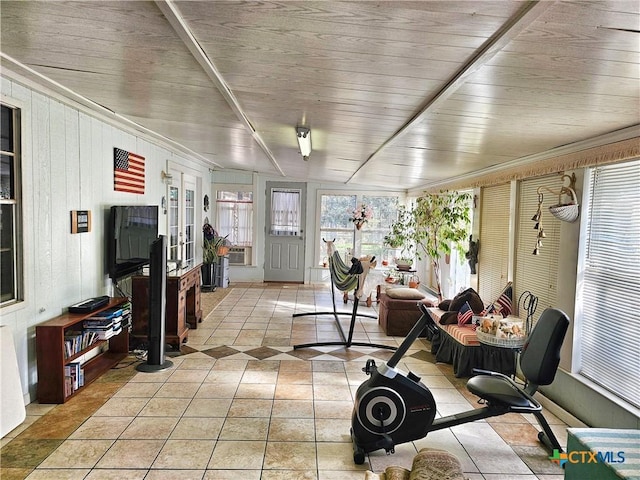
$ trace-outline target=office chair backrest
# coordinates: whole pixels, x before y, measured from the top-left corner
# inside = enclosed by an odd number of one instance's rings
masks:
[[[547,308],[540,317],[523,348],[520,358],[520,367],[527,381],[536,385],[548,385],[553,382],[560,359],[560,351],[569,323],[569,319],[562,311],[552,308]]]

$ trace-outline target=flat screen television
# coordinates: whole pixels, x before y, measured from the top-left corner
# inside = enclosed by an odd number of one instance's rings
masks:
[[[134,273],[149,263],[151,244],[158,239],[158,206],[112,206],[109,213],[109,222],[107,231],[108,251],[107,266],[109,277],[115,281],[123,277]]]

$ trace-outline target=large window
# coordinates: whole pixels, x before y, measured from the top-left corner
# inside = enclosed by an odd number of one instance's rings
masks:
[[[380,260],[388,254],[387,248],[383,244],[383,238],[389,232],[391,224],[397,219],[398,197],[394,196],[380,196],[345,194],[322,194],[320,198],[320,229],[318,243],[318,256],[317,263],[322,264],[326,259],[326,249],[323,240],[335,240],[335,247],[345,259],[350,255],[374,255]],[[372,216],[359,231],[351,220],[352,211],[361,204],[367,205],[373,212]]]
[[[0,304],[6,305],[20,300],[22,292],[20,234],[21,230],[20,217],[20,207],[21,203],[20,192],[20,134],[19,129],[20,121],[19,110],[2,104],[0,122],[1,131],[0,154]]]
[[[637,304],[640,297],[640,186],[640,159],[627,163],[595,168],[589,172],[588,210],[582,213],[587,216],[581,249],[582,280],[579,285],[576,301],[576,318],[578,325],[576,348],[579,358],[578,372],[635,406],[640,408],[640,333]]]
[[[252,256],[251,249],[253,245],[253,193],[250,191],[240,191],[228,189],[226,190],[218,190],[216,194],[216,229],[220,235],[224,236],[228,235],[229,242],[233,245],[230,256],[229,264],[236,265],[250,265]]]
[[[338,252],[344,257],[354,252],[355,229],[354,225],[350,220],[351,213],[356,206],[357,195],[327,195],[321,195],[320,208],[320,238],[318,242],[318,253],[319,257],[317,263],[320,264],[327,261],[326,254],[326,248],[323,240],[332,240]]]

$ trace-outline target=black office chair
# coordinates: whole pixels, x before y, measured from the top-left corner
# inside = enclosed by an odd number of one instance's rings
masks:
[[[542,406],[532,397],[539,387],[553,383],[560,359],[560,351],[570,320],[562,311],[552,308],[547,308],[540,317],[523,348],[520,357],[520,367],[526,382],[523,387],[504,374],[474,369],[475,376],[468,380],[467,390],[481,398],[486,405],[487,414],[485,418],[510,412],[521,413],[530,413],[534,415],[543,431],[538,434],[538,439],[551,450],[563,450],[542,413]]]

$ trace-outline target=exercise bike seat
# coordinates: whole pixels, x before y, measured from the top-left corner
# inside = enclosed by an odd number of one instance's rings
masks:
[[[467,389],[472,393],[485,400],[490,404],[498,404],[514,408],[522,408],[528,410],[539,410],[540,406],[529,398],[527,394],[518,388],[507,376],[493,374],[491,375],[477,375],[469,379],[467,383]]]

